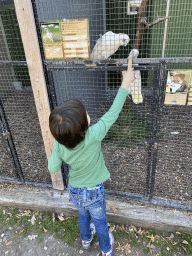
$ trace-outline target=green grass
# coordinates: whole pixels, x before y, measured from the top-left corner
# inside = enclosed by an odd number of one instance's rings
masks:
[[[69,244],[75,246],[74,241],[78,238],[80,238],[80,235],[78,221],[78,217],[73,216],[62,221],[56,216],[51,213],[42,213],[29,211],[19,211],[18,209],[11,207],[5,209],[0,208],[0,227],[4,229],[4,234],[11,225],[12,229],[12,233],[16,236],[21,236],[25,237],[31,233],[29,232],[34,232],[38,236],[38,240],[40,243],[43,239],[43,235],[47,232],[54,234],[55,237],[65,241]],[[167,237],[153,229],[145,230],[132,226],[125,228],[124,225],[118,224],[118,228],[115,223],[110,223],[110,227],[114,226],[115,228],[112,232],[114,236],[116,243],[123,249],[128,243],[132,249],[138,249],[142,250],[146,254],[151,255],[151,250],[149,246],[153,244],[157,248],[159,252],[159,256],[172,256],[176,253],[181,252],[187,255],[192,255],[192,233],[177,232],[168,237]],[[96,235],[93,240],[93,244],[97,239]],[[35,217],[34,223],[31,222],[31,219]]]
[[[13,227],[13,226],[17,227],[22,226],[22,236],[25,238],[30,231],[35,231],[38,236],[41,237],[45,232],[49,232],[54,234],[56,238],[57,237],[64,240],[70,244],[72,244],[79,235],[79,233],[78,218],[74,216],[70,218],[65,221],[61,221],[57,218],[53,219],[53,215],[49,213],[43,213],[40,215],[39,213],[35,213],[30,211],[26,211],[26,215],[20,217],[20,213],[17,209],[13,208],[8,208],[8,211],[4,212],[3,213],[3,209],[0,208],[0,222],[3,226],[4,225],[8,224],[8,226]],[[34,214],[35,220],[34,224],[33,226],[30,220],[31,220]]]

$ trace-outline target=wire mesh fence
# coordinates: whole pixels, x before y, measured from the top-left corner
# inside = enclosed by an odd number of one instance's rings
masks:
[[[114,0],[74,0],[70,1],[32,0],[33,9],[46,80],[50,104],[52,109],[66,100],[76,98],[82,101],[91,118],[91,126],[110,108],[122,80],[122,70],[126,70],[127,59],[132,48],[139,49],[139,56],[134,61],[135,70],[139,73],[141,81],[137,79],[136,86],[141,86],[143,101],[136,105],[131,91],[118,118],[111,128],[102,144],[102,148],[106,165],[111,174],[111,179],[104,184],[109,194],[145,201],[149,199],[155,204],[160,204],[191,209],[192,182],[191,177],[191,136],[192,131],[191,92],[192,75],[188,75],[192,68],[191,50],[192,44],[192,29],[191,24],[192,4],[189,0],[161,1],[146,0],[142,1]],[[14,8],[7,10],[0,10],[1,21],[0,40],[1,55],[0,60],[4,63],[1,67],[1,101],[10,129],[23,177],[30,182],[42,182],[50,185],[50,177],[46,170],[47,162],[46,158],[26,63],[17,66],[14,61],[25,61],[25,57]],[[2,151],[2,176],[6,176],[5,165],[12,166],[4,144]],[[174,86],[181,85],[184,81],[177,81],[180,74],[185,74],[186,85],[184,90],[179,94],[175,91]],[[63,173],[66,184],[69,169],[65,166]],[[10,170],[9,177],[15,176]],[[9,16],[11,21],[6,22]],[[180,96],[175,100],[176,94]],[[101,41],[104,46],[100,47]]]
[[[24,51],[18,23],[15,11],[15,7],[12,5],[7,5],[3,6],[0,6],[0,118],[1,126],[0,169],[0,177],[2,181],[18,181],[32,183],[43,183],[51,184],[50,176],[47,170],[47,161],[37,113],[30,81],[28,70],[25,59],[25,55]]]

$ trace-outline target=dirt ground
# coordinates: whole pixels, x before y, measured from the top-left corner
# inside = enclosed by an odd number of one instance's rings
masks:
[[[62,239],[56,238],[53,234],[46,231],[39,237],[35,231],[28,231],[24,237],[23,232],[25,224],[9,226],[7,219],[7,224],[3,225],[0,221],[0,246],[1,256],[5,255],[12,256],[75,256],[79,255],[92,256],[101,256],[97,238],[93,240],[92,246],[87,250],[82,249],[81,244],[80,234],[72,245],[70,245]],[[167,255],[178,256],[176,255],[184,256],[184,255],[181,249],[177,252],[169,254],[171,247],[169,242],[163,245],[154,245],[148,238],[148,242],[140,239],[138,235],[135,235],[134,241],[138,241],[134,245],[130,245],[132,241],[129,239],[118,236],[115,240],[113,254],[115,256],[123,256],[127,255],[136,256],[143,256],[150,255],[154,256]],[[129,226],[118,224],[111,224],[109,228],[112,228],[113,232],[134,229],[141,233],[141,229],[137,228],[133,226]],[[169,233],[165,233],[161,235],[163,235],[168,242],[176,235]],[[29,212],[25,210],[20,210],[20,214],[25,214]],[[1,207],[4,211],[9,212],[9,208],[5,207]],[[161,250],[163,246],[166,253],[163,255]],[[42,216],[41,213],[36,213],[40,216]],[[9,219],[11,219],[11,215],[9,215]],[[36,219],[37,221],[37,214]]]

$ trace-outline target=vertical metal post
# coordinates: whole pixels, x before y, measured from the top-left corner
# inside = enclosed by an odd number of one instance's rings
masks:
[[[147,161],[146,178],[145,197],[148,197],[150,184],[151,168],[151,164],[153,151],[154,143],[154,136],[156,117],[156,110],[158,102],[158,88],[159,72],[159,68],[156,68],[154,71],[154,75],[153,90],[152,99],[153,97],[151,112],[151,120],[149,136],[148,156]]]
[[[53,84],[52,71],[48,71],[46,66],[44,62],[45,61],[45,57],[44,53],[43,44],[41,36],[41,29],[38,17],[36,5],[35,0],[31,0],[33,11],[35,22],[38,38],[40,51],[42,62],[43,69],[44,73],[45,80],[47,87],[47,91],[49,99],[50,107],[51,110],[57,105],[56,100],[56,95],[55,90]]]
[[[156,122],[156,129],[155,140],[153,146],[152,165],[151,183],[149,199],[150,200],[152,199],[154,191],[155,179],[156,169],[157,159],[158,145],[160,134],[160,128],[162,112],[163,105],[164,99],[165,82],[166,74],[166,70],[167,72],[166,66],[167,68],[166,62],[162,62],[161,64],[160,75],[159,87],[158,100],[158,104]]]
[[[13,140],[10,129],[8,123],[3,105],[1,98],[0,99],[0,127],[2,131],[3,139],[4,137],[7,147],[7,149],[10,155],[11,160],[13,164],[14,169],[16,176],[21,182],[21,183],[25,183],[24,178],[22,171],[17,153]]]

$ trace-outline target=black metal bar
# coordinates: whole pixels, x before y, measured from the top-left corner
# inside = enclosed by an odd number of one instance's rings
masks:
[[[47,86],[47,90],[50,106],[51,109],[53,109],[55,103],[54,100],[55,100],[54,97],[51,96],[56,95],[54,86],[52,86],[49,83],[50,74],[48,74],[48,71],[45,64],[45,57],[44,52],[42,39],[41,34],[41,29],[38,17],[36,5],[35,0],[31,0],[33,11],[36,27],[38,39],[39,43],[40,51],[42,62],[44,74],[45,80]],[[52,82],[53,84],[53,79]]]
[[[127,63],[126,65],[118,66],[112,66],[102,65],[92,66],[76,65],[66,66],[62,65],[58,66],[59,65],[51,66],[47,66],[47,69],[50,70],[84,70],[99,70],[103,71],[107,70],[114,71],[119,71],[126,70],[127,68]],[[146,66],[142,65],[138,66],[139,65],[134,65],[133,64],[134,70],[156,70],[158,66]]]
[[[159,67],[158,66],[154,72],[154,76],[153,89],[152,98],[153,100],[151,106],[151,120],[149,136],[148,154],[147,161],[146,178],[145,195],[147,198],[149,194],[149,190],[151,171],[151,161],[153,148],[154,138],[154,134],[156,119],[156,110],[158,102],[158,95],[157,91],[158,91],[159,71]]]
[[[11,66],[27,66],[27,61],[9,61],[5,60],[7,61],[0,60],[0,65]]]
[[[20,185],[23,185],[23,183],[19,181],[18,180],[18,179],[11,178],[2,176],[0,176],[0,182],[8,183],[12,184],[13,183]],[[30,186],[38,187],[47,188],[53,188],[53,185],[52,184],[48,184],[35,182],[25,182],[25,185]]]
[[[21,183],[25,183],[24,178],[22,171],[17,153],[13,140],[10,129],[8,123],[3,105],[1,98],[0,99],[0,124],[2,132],[3,137],[6,143],[8,152],[9,152],[11,160],[13,164],[14,169],[16,176],[16,177],[20,179]]]
[[[162,111],[163,104],[164,98],[164,93],[166,81],[165,82],[166,74],[166,62],[162,62],[160,72],[159,91],[159,96],[157,112],[156,125],[156,132],[155,139],[153,147],[152,163],[152,168],[151,181],[150,194],[149,199],[151,200],[153,196],[155,181],[156,168],[157,160],[158,145],[160,134],[160,127]]]
[[[53,108],[56,107],[58,105],[57,102],[57,96],[55,90],[53,75],[53,71],[51,70],[47,70],[47,71],[49,82],[47,85],[48,90],[48,94],[50,106],[51,110],[55,109]]]
[[[75,65],[82,64],[87,65],[102,64],[106,64],[123,65],[127,64],[127,59],[115,59],[99,60],[83,59],[64,59],[62,60],[46,60],[45,59],[44,64],[48,66],[51,65]],[[179,57],[175,58],[137,58],[133,59],[133,64],[156,64],[160,64],[165,61],[167,63],[192,63],[192,57]]]
[[[63,176],[64,186],[65,190],[68,186],[68,175],[70,168],[70,166],[68,164],[64,163],[63,163],[61,167],[62,174]]]

